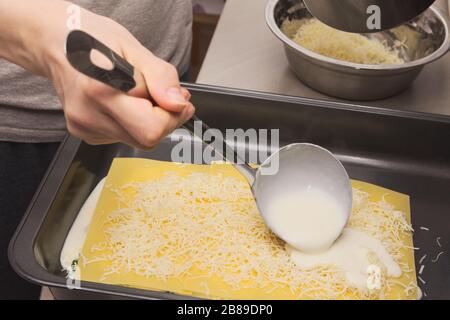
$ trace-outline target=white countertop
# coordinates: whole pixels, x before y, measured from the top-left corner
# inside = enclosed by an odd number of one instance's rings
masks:
[[[265,13],[266,0],[228,0],[196,83],[252,90],[337,101],[343,101],[322,94],[306,86],[296,78],[289,68],[282,44],[269,30],[265,22]],[[413,111],[441,114],[450,116],[450,54],[447,54],[444,58],[427,66],[412,86],[408,90],[393,98],[371,102],[357,102],[358,104]]]

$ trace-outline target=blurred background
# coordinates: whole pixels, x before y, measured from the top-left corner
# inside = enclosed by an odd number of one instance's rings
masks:
[[[192,70],[189,81],[195,82],[206,54],[219,20],[220,15],[224,7],[226,0],[193,0],[193,10],[194,14],[193,29],[193,38],[192,61]]]

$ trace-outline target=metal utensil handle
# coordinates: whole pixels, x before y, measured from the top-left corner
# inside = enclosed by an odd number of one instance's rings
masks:
[[[135,78],[135,68],[111,49],[84,31],[78,30],[74,30],[69,33],[66,44],[66,55],[68,60],[73,67],[80,72],[89,77],[97,80],[107,85],[126,93],[135,88],[137,84]],[[222,138],[216,137],[221,140],[216,141],[225,147],[225,152],[220,152],[216,149],[213,150],[219,154],[223,159],[235,164],[237,168],[249,181],[252,185],[256,171],[248,165],[239,155],[234,148],[231,148]],[[106,56],[114,66],[111,70],[106,70],[95,65],[91,59],[91,54],[92,50],[97,50]],[[196,134],[195,129],[195,122],[202,122],[202,133],[210,129],[201,119],[194,115],[183,127],[203,140],[202,136]],[[233,159],[226,158],[228,154],[233,154]],[[150,99],[155,106],[156,104],[153,99]],[[234,159],[238,161],[237,165]]]
[[[224,140],[220,136],[215,136],[217,144],[223,145],[225,149],[221,152],[212,146],[214,145],[207,145],[211,148],[225,160],[233,164],[240,173],[244,175],[248,181],[251,186],[253,185],[256,173],[256,169],[254,169],[244,160],[240,156],[235,149],[230,147],[228,143]],[[197,122],[202,123],[202,132],[204,133],[211,128],[203,121],[195,115],[182,126],[190,132],[191,132],[193,136],[196,136],[202,139],[204,138],[200,135],[196,135],[195,124]],[[232,154],[232,159],[227,156]]]

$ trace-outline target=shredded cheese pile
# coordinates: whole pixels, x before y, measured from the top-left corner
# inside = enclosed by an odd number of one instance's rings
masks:
[[[110,214],[104,229],[108,240],[89,249],[96,254],[91,260],[81,257],[83,265],[99,261],[108,261],[110,266],[103,276],[104,280],[113,273],[133,273],[145,277],[156,277],[163,280],[193,275],[191,270],[199,270],[220,278],[234,289],[257,288],[268,293],[280,287],[288,287],[294,295],[316,299],[334,299],[350,293],[353,298],[364,299],[384,298],[384,291],[395,283],[396,279],[383,279],[383,289],[370,291],[352,288],[347,284],[342,270],[332,266],[319,266],[310,270],[302,270],[292,262],[283,242],[268,230],[256,207],[251,191],[246,183],[234,177],[227,177],[221,174],[192,173],[187,177],[172,172],[167,174],[161,179],[145,183],[133,183],[114,190],[123,205],[117,210]],[[402,212],[396,212],[387,202],[371,203],[367,194],[354,189],[355,208],[350,223],[351,228],[361,230],[378,238],[398,262],[398,249],[402,247],[401,234],[412,230]],[[410,286],[405,287],[405,291],[415,289],[413,280]],[[401,267],[403,272],[411,272],[404,263]]]
[[[392,65],[406,63],[399,56],[398,50],[390,48],[381,42],[375,39],[370,39],[360,34],[350,33],[338,30],[330,27],[316,19],[293,20],[285,20],[281,28],[284,33],[295,42],[305,48],[316,53],[332,58],[353,63],[377,65],[384,64]]]
[[[417,291],[417,284],[414,280],[415,276],[415,270],[411,269],[406,263],[402,262],[403,255],[401,249],[405,248],[405,244],[402,240],[403,236],[414,231],[410,223],[407,221],[403,212],[397,210],[383,198],[380,202],[370,202],[368,193],[353,188],[353,202],[352,213],[347,227],[353,229],[359,230],[379,240],[397,263],[400,265],[403,274],[406,274],[412,281],[407,285],[403,285],[397,280],[390,278],[384,278],[384,287],[390,289],[393,284],[402,285],[406,295],[410,295]],[[408,248],[413,250],[416,248]]]

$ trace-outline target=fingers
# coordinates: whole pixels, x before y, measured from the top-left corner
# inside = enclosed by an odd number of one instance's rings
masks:
[[[119,124],[113,119],[107,115],[95,116],[96,122],[95,128],[88,124],[75,121],[68,118],[67,121],[67,127],[70,133],[74,136],[81,139],[91,145],[98,145],[111,144],[120,142],[139,149],[145,150],[149,150],[154,146],[144,146],[136,140]]]
[[[87,85],[90,89],[85,89],[82,94],[76,93],[67,95],[64,105],[67,127],[69,131],[72,135],[85,141],[89,144],[97,145],[100,144],[108,144],[120,142],[142,149],[146,149],[146,147],[138,143],[124,128],[105,112],[107,110],[103,102],[108,101],[110,97],[118,94],[116,90],[110,88],[101,83],[94,81],[88,81]]]
[[[108,109],[110,115],[121,127],[126,129],[128,133],[136,143],[145,148],[152,148],[163,138],[187,121],[194,114],[195,110],[191,103],[187,103],[185,109],[181,112],[176,113],[167,111],[159,107],[153,107],[151,103],[146,99],[120,94],[111,99]]]
[[[181,112],[190,105],[193,106],[189,102],[191,98],[190,92],[185,88],[179,87],[179,82],[174,80],[171,83],[175,83],[175,87],[164,89],[165,85],[168,81],[154,82],[152,89],[147,89],[150,85],[148,81],[149,77],[145,78],[143,73],[139,72],[136,68],[135,73],[135,79],[137,84],[135,88],[131,90],[128,94],[135,97],[149,99],[154,105],[159,106],[171,112]],[[172,70],[168,72],[174,71]]]
[[[67,119],[67,128],[71,135],[82,140],[91,145],[95,145],[112,144],[118,142],[114,139],[100,134],[76,122]]]
[[[143,75],[139,70],[135,69],[135,73],[134,76],[136,83],[136,87],[129,91],[127,94],[135,97],[149,99],[149,100],[153,100],[147,87],[147,85],[145,79]]]
[[[195,112],[195,108],[190,102],[186,102],[186,106],[182,112],[171,112],[159,107],[154,107],[148,99],[135,97],[127,95],[95,80],[81,77],[82,81],[78,86],[82,90],[74,90],[66,91],[64,109],[67,121],[67,126],[72,135],[82,139],[90,144],[106,144],[120,142],[142,149],[151,149],[163,138],[191,118]],[[183,97],[190,98],[188,90],[182,90]]]
[[[187,107],[190,96],[186,89],[181,88],[178,73],[174,66],[158,58],[152,54],[146,49],[143,46],[136,54],[132,62],[140,73],[137,71],[135,77],[138,82],[138,87],[129,94],[139,97],[144,97],[149,94],[155,101],[158,106],[171,112],[181,112]]]
[[[135,97],[148,99],[155,105],[160,106],[161,104],[152,96],[150,94],[144,75],[136,70],[135,73],[136,87],[129,92],[128,94]],[[174,99],[180,100],[179,95],[183,96],[182,103],[186,107],[192,96],[190,92],[185,88],[182,87],[178,88],[173,88],[168,90],[169,96],[173,90],[176,96],[178,96]],[[181,112],[184,108],[180,110],[178,104],[168,106],[166,102],[166,110],[174,112]],[[161,89],[156,88],[151,92],[154,92]],[[160,98],[158,101],[162,102]]]
[[[173,66],[154,56],[147,49],[134,49],[127,52],[132,54],[125,58],[136,68],[135,77],[137,86],[127,94],[116,90],[100,82],[77,74],[79,79],[76,85],[77,90],[62,90],[63,94],[59,94],[64,102],[68,130],[75,136],[82,139],[91,144],[106,144],[120,142],[142,149],[151,149],[163,138],[190,119],[195,112],[194,106],[189,102],[191,95],[188,90],[180,86],[177,71]],[[104,63],[99,56],[95,63],[100,64]],[[74,70],[70,69],[70,75],[66,78],[73,78],[72,74]],[[153,106],[150,97],[154,100],[157,106]]]
[[[190,92],[185,88],[181,88],[183,96],[184,96],[187,101],[190,101],[191,97],[192,97]]]

